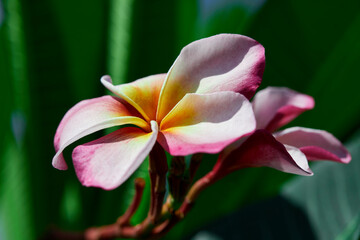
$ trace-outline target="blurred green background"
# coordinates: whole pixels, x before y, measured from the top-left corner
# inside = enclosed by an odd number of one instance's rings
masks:
[[[240,33],[251,37],[263,44],[266,50],[266,68],[261,88],[268,86],[286,86],[313,96],[316,102],[315,109],[304,114],[291,124],[327,130],[347,144],[354,158],[349,165],[322,162],[312,165],[315,177],[297,177],[266,168],[248,169],[233,173],[205,191],[192,211],[183,222],[174,228],[166,238],[173,239],[358,239],[360,235],[360,93],[360,78],[358,72],[360,61],[360,1],[311,0],[160,0],[146,1],[124,0],[42,0],[0,0],[0,100],[1,104],[0,137],[0,239],[9,240],[38,239],[51,225],[70,230],[80,230],[95,225],[110,224],[125,211],[133,193],[133,181],[135,177],[146,177],[147,161],[124,185],[110,192],[81,186],[72,168],[65,172],[54,169],[50,164],[54,154],[53,137],[57,126],[66,111],[81,100],[107,94],[99,80],[102,75],[110,74],[116,84],[128,82],[148,75],[167,72],[183,46],[197,39],[220,33]],[[197,177],[209,170],[214,162],[214,157],[206,156]],[[133,221],[138,223],[146,214],[148,202],[143,201]],[[65,157],[70,164],[71,150],[78,142],[65,150]],[[150,194],[147,188],[145,198]]]

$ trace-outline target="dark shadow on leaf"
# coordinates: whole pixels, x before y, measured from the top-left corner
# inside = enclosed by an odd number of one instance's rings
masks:
[[[228,240],[236,240],[240,239],[244,240],[249,239],[253,240],[276,239],[276,240],[283,239],[289,240],[294,239],[308,239],[306,240],[317,239],[307,217],[302,210],[295,206],[283,197],[279,196],[274,198],[246,207],[216,221],[193,234],[189,237],[184,239],[201,240],[217,240],[221,239]]]

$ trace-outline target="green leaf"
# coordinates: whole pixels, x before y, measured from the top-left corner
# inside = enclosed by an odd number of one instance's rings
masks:
[[[339,11],[338,6],[338,1],[319,1],[315,3],[307,1],[282,1],[267,1],[247,29],[246,34],[263,44],[266,50],[266,68],[261,88],[271,85],[289,87],[313,96],[316,103],[315,109],[305,114],[290,125],[301,125],[314,128],[320,128],[331,132],[341,138],[348,136],[356,127],[360,113],[359,102],[356,90],[359,85],[355,65],[360,59],[359,45],[356,41],[359,37],[359,24],[360,5],[358,1],[352,0],[346,1],[346,9]]]
[[[2,172],[0,176],[0,228],[4,228],[3,236],[0,235],[1,239],[28,240],[34,239],[33,213],[31,209],[31,201],[29,191],[27,160],[29,160],[22,154],[22,150],[13,139],[7,137],[6,140],[5,150],[1,156],[1,166]]]
[[[360,170],[360,131],[358,131],[352,139],[346,145],[352,156],[352,161],[347,165],[341,165],[337,163],[329,162],[324,162],[318,163],[312,168],[315,174],[312,178],[297,178],[293,181],[285,185],[282,194],[288,200],[303,210],[310,222],[317,239],[356,239],[360,230],[360,175],[358,174]]]
[[[68,75],[67,79],[62,79],[69,84],[70,90],[77,100],[82,100],[91,97],[97,96],[105,90],[100,83],[100,77],[104,75],[105,41],[106,43],[107,25],[108,21],[107,16],[108,5],[106,1],[97,0],[89,2],[84,0],[76,1],[65,1],[51,0],[47,5],[47,11],[49,11],[54,15],[50,18],[57,22],[47,23],[42,23],[43,27],[47,27],[53,32],[59,36],[64,53],[65,66]],[[33,14],[34,19],[40,16]],[[56,50],[52,46],[52,51]],[[37,6],[41,9],[43,7]]]
[[[175,1],[158,0],[160,1],[135,1],[134,3],[132,29],[131,34],[132,38],[131,45],[131,53],[129,61],[128,77],[128,81],[132,81],[147,76],[162,73],[166,73],[170,68],[172,64],[175,60],[178,53],[175,50],[175,42],[176,38],[175,33],[175,22],[176,16],[175,12],[176,8]]]
[[[340,137],[346,136],[352,133],[354,127],[358,125],[358,121],[360,114],[360,103],[358,95],[358,72],[353,70],[357,68],[357,64],[360,60],[360,46],[357,41],[360,37],[360,33],[358,30],[360,27],[360,10],[358,14],[349,25],[347,25],[345,34],[341,36],[334,49],[330,52],[328,57],[318,69],[309,87],[308,93],[315,97],[316,104],[316,108],[304,117],[304,123],[314,128],[322,128],[327,130]],[[332,121],[324,121],[324,119],[332,119]]]
[[[181,1],[176,1],[175,10],[175,28],[176,30],[174,34],[176,35],[175,44],[176,49],[179,53],[183,47],[193,41],[197,40],[197,31],[196,31],[198,7],[198,1],[186,0]]]
[[[28,131],[25,137],[25,146],[24,153],[31,162],[28,169],[32,173],[29,177],[32,205],[36,215],[33,219],[35,232],[38,237],[52,224],[69,226],[66,216],[70,214],[61,212],[62,208],[62,201],[71,198],[74,205],[83,206],[80,202],[80,195],[76,189],[72,192],[64,191],[67,184],[71,186],[76,178],[74,172],[63,173],[51,167],[51,160],[54,154],[53,139],[57,125],[68,109],[81,99],[98,96],[104,91],[99,82],[100,74],[104,69],[101,43],[104,42],[101,32],[105,23],[103,19],[104,8],[103,1],[94,1],[90,3],[83,1],[74,2],[66,1],[36,1],[32,2],[22,1],[22,14],[26,37],[26,51],[21,52],[28,58],[28,80],[31,84],[24,102],[30,105],[31,115],[27,116]],[[90,218],[82,218],[80,223],[71,218],[72,229],[78,229]],[[21,89],[24,85],[15,82],[15,89]],[[69,194],[73,197],[62,197]],[[83,3],[88,3],[85,9]],[[16,97],[24,95],[16,94]],[[98,34],[93,34],[95,30]],[[69,207],[64,209],[69,211]]]
[[[198,2],[198,12],[196,24],[196,37],[201,38],[210,36],[221,33],[243,33],[249,25],[259,9],[261,8],[265,1],[261,0],[255,0],[250,2],[244,1],[207,1],[203,0]]]
[[[127,75],[129,64],[130,52],[131,32],[131,28],[134,0],[127,0],[121,1],[111,0],[110,3],[109,24],[108,35],[107,68],[108,74],[110,74],[113,80],[114,84],[121,84],[127,82]]]
[[[32,202],[29,191],[30,184],[27,180],[29,175],[29,166],[28,159],[24,153],[24,136],[27,132],[27,120],[30,116],[29,102],[29,91],[27,61],[25,42],[24,21],[22,17],[22,8],[19,1],[4,1],[4,7],[6,18],[1,28],[0,37],[0,51],[1,55],[0,60],[1,65],[0,70],[1,83],[3,92],[0,99],[4,106],[2,111],[0,120],[2,136],[0,152],[0,166],[2,170],[0,173],[0,228],[3,230],[0,237],[6,239],[34,239],[34,225],[32,221],[33,214],[32,207]]]
[[[25,160],[22,169],[26,174],[22,181],[29,184],[25,185],[29,192],[28,207],[37,214],[31,218],[32,228],[35,236],[40,236],[50,224],[67,227],[71,225],[71,229],[76,229],[88,227],[87,221],[95,217],[87,218],[78,215],[84,212],[89,213],[90,206],[84,211],[78,209],[80,213],[70,212],[77,206],[87,206],[81,202],[82,194],[79,183],[73,171],[67,173],[58,171],[51,166],[51,160],[54,154],[53,139],[56,128],[65,112],[80,99],[99,96],[104,90],[99,81],[100,77],[104,72],[104,38],[106,19],[104,18],[106,5],[104,1],[79,1],[75,3],[71,1],[33,1],[35,2],[9,0],[4,2],[5,18],[1,31],[1,44],[0,51],[6,53],[1,56],[1,76],[8,81],[2,81],[2,97],[7,97],[3,102],[10,102],[5,110],[7,117],[2,119],[7,124],[1,124],[4,129],[9,128],[12,113],[17,120],[19,113],[26,121],[26,128],[22,148],[18,150]],[[14,126],[14,132],[19,131],[19,127]],[[8,224],[17,224],[16,220]],[[77,187],[71,188],[75,183]],[[69,184],[69,188],[64,187]],[[83,201],[87,203],[92,201]]]

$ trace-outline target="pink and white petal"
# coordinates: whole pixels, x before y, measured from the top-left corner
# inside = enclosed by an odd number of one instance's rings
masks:
[[[217,164],[218,171],[225,172],[225,173],[248,167],[262,167],[264,166],[273,168],[284,172],[302,175],[311,175],[313,174],[309,167],[305,155],[298,149],[294,147],[281,144],[271,134],[265,130],[256,130],[242,145],[231,153],[221,159]]]
[[[159,142],[170,154],[177,156],[184,156],[190,154],[201,152],[208,153],[216,153],[220,151],[229,144],[242,137],[251,133],[255,130],[255,120],[250,102],[243,95],[233,92],[228,91],[206,94],[187,94],[172,110],[162,121],[160,125]]]
[[[220,154],[221,156],[218,158],[223,159],[224,159],[230,155],[234,151],[240,147],[251,135],[246,135],[248,136],[245,136],[228,145],[227,147],[222,150]]]
[[[299,93],[288,88],[282,87],[269,87],[260,91],[256,94],[252,103],[257,123],[257,129],[266,129],[271,132],[288,123],[305,111],[314,108],[314,101],[312,97],[304,94]]]
[[[351,161],[351,157],[349,153],[339,140],[337,139],[331,134],[325,131],[321,130],[312,129],[299,127],[292,127],[294,128],[289,128],[274,134],[275,138],[280,142],[297,147],[306,155],[309,160],[330,160],[343,163],[348,163]]]
[[[67,170],[67,165],[63,157],[62,152],[67,146],[85,136],[102,129],[125,124],[133,124],[143,128],[144,129],[149,129],[148,124],[142,119],[138,117],[136,111],[134,110],[120,99],[109,96],[105,96],[97,98],[82,101],[77,104],[66,113],[59,125],[55,134],[54,143],[56,154],[52,161],[52,165],[56,168],[62,170]]]
[[[234,34],[221,34],[193,42],[183,48],[180,54],[169,71],[166,78],[161,94],[157,116],[158,123],[187,93],[209,93],[221,91],[233,91],[238,92],[244,95],[249,99],[251,98],[261,82],[265,64],[265,56],[263,46],[256,41],[248,37]]]
[[[151,150],[156,141],[158,131],[158,127],[156,121],[151,121],[152,132],[148,133],[138,128],[130,127],[123,128],[94,141],[79,146],[75,148],[72,155],[75,171],[81,183],[85,186],[99,187],[108,190],[116,188],[129,178],[134,171],[139,167]]]
[[[139,79],[133,82],[114,86],[110,77],[111,76],[106,75],[101,78],[102,84],[109,90],[122,98],[130,104],[140,112],[147,121],[154,120],[156,119],[156,114],[159,97],[162,86],[166,76],[166,74],[158,74]]]

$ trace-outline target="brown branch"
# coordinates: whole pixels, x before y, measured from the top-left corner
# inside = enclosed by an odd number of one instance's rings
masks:
[[[44,236],[40,237],[40,240],[61,240],[65,239],[70,240],[85,240],[85,237],[83,232],[66,232],[56,228],[57,227],[52,227],[48,229]]]
[[[141,178],[137,178],[136,180],[135,178],[135,191],[136,191],[132,202],[130,206],[127,210],[122,216],[118,218],[117,223],[121,226],[128,226],[131,218],[137,210],[142,198],[143,192],[145,185],[145,180]]]
[[[163,205],[166,183],[166,176],[168,169],[166,154],[160,145],[157,142],[149,155],[149,171],[151,183],[151,195],[150,206],[147,218],[140,224],[133,226],[130,225],[130,219],[136,211],[140,203],[145,185],[144,179],[139,178],[135,180],[135,186],[136,192],[131,204],[123,216],[119,217],[116,223],[104,226],[89,228],[83,233],[70,233],[54,230],[49,233],[44,240],[51,239],[89,240],[106,240],[118,238],[131,238],[154,239],[158,239],[166,234],[174,226],[185,217],[192,207],[199,194],[216,180],[216,171],[215,169],[200,179],[192,186],[188,192],[189,185],[193,179],[201,161],[201,154],[193,155],[189,169],[189,174],[185,180],[184,173],[185,165],[184,158],[175,158],[170,175],[177,178],[173,183],[179,185],[173,185],[173,191],[179,191],[178,196],[184,199],[178,210],[174,211],[174,199],[169,195],[167,202]],[[182,181],[178,182],[179,178]]]

